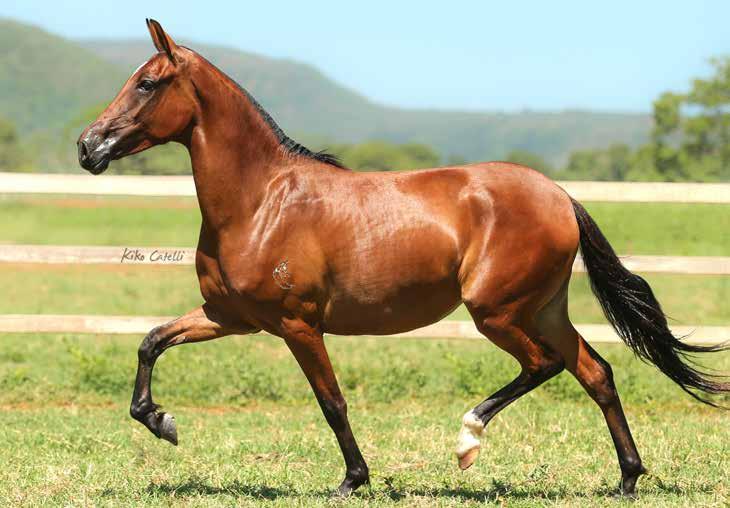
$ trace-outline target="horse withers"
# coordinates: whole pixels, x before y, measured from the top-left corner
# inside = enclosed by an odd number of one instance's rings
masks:
[[[686,360],[689,354],[721,349],[686,344],[674,337],[647,282],[625,269],[586,210],[546,177],[524,166],[500,162],[404,172],[357,173],[347,170],[332,155],[311,151],[287,137],[261,106],[233,80],[191,49],[177,45],[154,19],[146,22],[157,52],[133,73],[114,100],[78,139],[79,164],[97,175],[113,160],[174,140],[189,150],[202,220],[195,264],[204,303],[196,309],[149,332],[140,345],[131,414],[158,437],[177,444],[176,421],[153,402],[150,385],[155,360],[170,346],[265,330],[282,338],[298,361],[342,450],[347,470],[338,492],[345,496],[369,480],[368,468],[348,424],[347,405],[335,378],[322,334],[377,335],[402,332],[437,322],[463,302],[480,331],[519,362],[522,372],[511,382],[465,414],[456,449],[459,466],[464,470],[475,462],[487,423],[510,403],[566,369],[575,376],[603,412],[616,449],[621,473],[620,492],[633,494],[638,477],[645,472],[621,406],[610,367],[580,335],[569,320],[567,294],[572,265],[579,246],[595,293],[615,330],[638,355],[653,364],[695,398],[714,404],[705,394],[728,393],[730,385],[694,367]]]

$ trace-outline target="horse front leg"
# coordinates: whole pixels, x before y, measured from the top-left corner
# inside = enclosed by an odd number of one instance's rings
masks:
[[[346,466],[346,474],[337,491],[339,496],[347,496],[360,486],[370,481],[368,467],[360,451],[349,424],[346,402],[339,388],[321,333],[301,320],[284,320],[282,335],[310,383],[321,409],[339,444]]]
[[[153,402],[151,391],[152,372],[157,359],[166,349],[181,344],[211,340],[235,333],[248,333],[256,331],[226,324],[205,304],[181,317],[151,330],[143,340],[138,351],[138,367],[130,411],[131,416],[142,423],[156,436],[177,445],[177,431],[173,415],[158,411],[159,406]]]

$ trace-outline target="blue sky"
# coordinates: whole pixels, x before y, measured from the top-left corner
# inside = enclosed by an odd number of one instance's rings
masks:
[[[693,77],[709,75],[711,69],[707,62],[710,57],[730,54],[730,1],[627,1],[597,2],[557,0],[551,2],[525,1],[437,2],[425,1],[309,2],[212,1],[199,2],[126,0],[122,2],[56,1],[11,1],[0,2],[0,15],[37,24],[50,31],[72,37],[147,37],[144,17],[156,17],[173,36],[226,45],[274,57],[289,58],[313,64],[330,77],[378,102],[407,107],[482,110],[555,110],[573,108],[625,111],[651,111],[651,101],[664,90],[684,90]]]

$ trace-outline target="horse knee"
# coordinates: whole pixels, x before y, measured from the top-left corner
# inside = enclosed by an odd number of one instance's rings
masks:
[[[138,349],[138,357],[140,361],[147,362],[155,359],[159,354],[158,347],[160,343],[164,338],[161,332],[162,327],[155,327],[148,333],[142,341]]]

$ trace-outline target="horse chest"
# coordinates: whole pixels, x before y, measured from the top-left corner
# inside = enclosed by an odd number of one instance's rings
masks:
[[[252,300],[265,297],[267,286],[266,282],[262,276],[262,268],[255,263],[249,264],[242,260],[238,263],[232,265],[216,258],[198,264],[198,276],[201,292],[206,301],[230,299],[241,300],[241,299]]]

